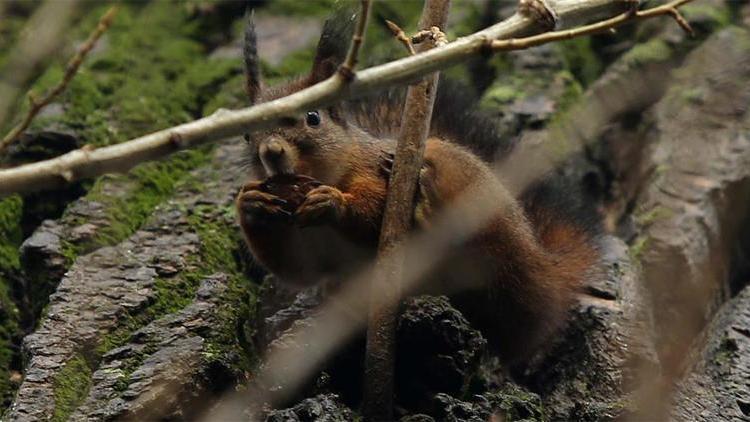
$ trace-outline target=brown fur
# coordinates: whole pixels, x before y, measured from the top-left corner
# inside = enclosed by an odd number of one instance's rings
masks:
[[[469,189],[476,190],[475,207],[498,206],[489,222],[463,245],[452,252],[435,271],[426,290],[450,293],[455,303],[473,324],[482,330],[503,359],[510,363],[527,356],[562,326],[582,280],[597,261],[597,254],[588,233],[566,220],[556,218],[554,211],[538,208],[525,211],[481,159],[454,142],[458,134],[433,132],[425,148],[425,171],[420,182],[422,195],[414,216],[427,227],[434,215],[457,201]],[[367,113],[348,112],[341,105],[318,111],[321,124],[311,126],[304,115],[286,121],[277,128],[253,134],[250,143],[253,176],[256,180],[271,176],[276,171],[264,164],[264,145],[273,140],[283,146],[278,168],[319,179],[324,185],[308,193],[306,201],[290,219],[268,218],[280,213],[271,196],[257,192],[258,182],[249,182],[239,196],[237,202],[243,232],[254,257],[271,272],[292,283],[307,285],[331,278],[342,279],[374,257],[387,190],[387,181],[380,168],[381,151],[394,151],[395,143],[392,138],[398,115],[391,102],[375,102]],[[284,86],[267,89],[258,96],[260,101],[267,101],[301,89],[324,76],[322,68],[330,68],[330,61],[319,54],[313,67],[312,77],[298,80]]]

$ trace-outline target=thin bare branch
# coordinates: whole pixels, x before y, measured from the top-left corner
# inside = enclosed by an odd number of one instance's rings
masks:
[[[669,3],[642,11],[628,11],[612,18],[591,24],[568,30],[548,32],[533,36],[522,38],[502,40],[495,40],[490,42],[490,46],[493,51],[500,51],[524,49],[546,43],[609,31],[615,27],[630,22],[661,15],[671,15],[684,30],[692,35],[693,31],[689,24],[680,14],[676,8],[692,0],[675,0]]]
[[[349,50],[343,64],[339,67],[338,72],[345,80],[352,80],[354,76],[354,70],[358,61],[359,51],[364,41],[364,37],[371,8],[371,0],[361,0],[361,12],[352,39]]]
[[[5,123],[11,109],[16,103],[29,81],[58,47],[62,39],[61,34],[67,29],[76,9],[79,0],[48,0],[41,4],[26,23],[21,33],[21,38],[14,49],[8,53],[0,78],[0,126]]]
[[[399,301],[402,296],[401,281],[405,257],[399,246],[411,228],[415,193],[423,160],[425,144],[429,129],[438,81],[438,71],[408,88],[402,117],[402,121],[388,191],[380,236],[376,271],[371,287],[365,368],[364,414],[367,421],[382,421],[393,420],[393,411],[396,329]],[[433,28],[444,27],[447,22],[451,0],[427,0],[424,5],[419,26]],[[438,37],[431,43],[422,43],[419,51],[424,51],[437,45],[442,40]]]
[[[331,104],[343,99],[364,95],[391,85],[410,82],[420,77],[462,62],[468,58],[486,51],[489,40],[523,36],[538,27],[538,23],[527,16],[517,13],[504,21],[471,35],[458,39],[445,46],[357,72],[357,78],[349,82],[335,76],[291,95],[273,101],[234,111],[222,110],[208,117],[150,134],[125,142],[91,151],[76,150],[56,158],[0,171],[0,196],[12,193],[56,188],[68,182],[96,176],[107,173],[125,171],[144,161],[157,159],[178,151],[274,125],[281,118],[315,107]],[[628,3],[611,0],[558,0],[554,5],[559,22],[566,24],[599,18],[621,12]],[[648,9],[637,13],[639,18],[661,15]],[[670,4],[673,9],[692,0],[681,0]],[[621,19],[620,24],[630,20]],[[663,6],[654,9],[660,11]]]
[[[682,28],[686,32],[692,36],[695,36],[695,32],[688,22],[682,15],[677,8],[672,8],[669,12],[676,21]]]
[[[410,55],[415,55],[417,51],[415,51],[412,43],[410,37],[406,36],[405,32],[395,23],[389,20],[385,20],[387,26],[399,42],[401,42],[407,49]]]
[[[63,92],[69,83],[76,74],[80,66],[87,55],[93,48],[101,36],[110,26],[117,11],[117,6],[112,6],[107,11],[100,19],[95,29],[84,43],[78,50],[68,63],[62,80],[45,95],[39,100],[31,91],[28,95],[30,107],[27,113],[21,122],[10,131],[0,142],[0,152],[17,140],[28,127],[36,115],[46,106],[52,102],[59,94]]]

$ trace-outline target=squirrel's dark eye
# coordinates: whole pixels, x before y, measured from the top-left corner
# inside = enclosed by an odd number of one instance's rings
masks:
[[[321,122],[321,118],[318,112],[319,111],[311,111],[306,113],[306,121],[307,125],[312,126],[318,126]]]

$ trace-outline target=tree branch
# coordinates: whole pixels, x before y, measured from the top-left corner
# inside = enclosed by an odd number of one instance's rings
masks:
[[[281,118],[309,109],[330,104],[342,99],[361,96],[394,84],[404,83],[464,61],[471,56],[486,52],[489,40],[524,36],[539,31],[542,25],[533,18],[519,12],[506,20],[474,34],[459,39],[445,46],[357,72],[357,78],[347,83],[339,77],[333,77],[283,98],[234,111],[221,110],[208,117],[160,131],[118,144],[93,150],[82,148],[52,159],[0,171],[0,196],[15,192],[23,192],[56,188],[70,182],[111,172],[125,171],[142,162],[157,159],[178,151],[229,137],[238,136],[250,131],[272,126]],[[558,0],[554,4],[558,27],[613,15],[629,8],[630,2],[619,0]],[[653,15],[649,9],[638,13],[643,19]],[[683,4],[691,0],[680,0],[669,5]]]
[[[21,38],[14,49],[8,53],[6,63],[0,75],[0,127],[5,123],[11,108],[16,102],[20,95],[22,90],[42,65],[50,56],[60,44],[61,35],[68,28],[80,0],[47,0],[38,8],[25,24],[21,33]]]
[[[387,26],[397,40],[403,44],[411,56],[416,54],[416,52],[410,38],[406,35],[404,31],[395,23],[389,20],[384,20]]]
[[[343,64],[339,67],[338,72],[345,80],[350,81],[354,78],[354,72],[358,59],[359,51],[364,41],[364,37],[371,8],[371,0],[361,0],[361,12],[352,39],[349,50]]]
[[[386,202],[378,251],[378,261],[371,287],[365,370],[364,415],[368,421],[382,421],[393,420],[393,410],[396,326],[401,295],[401,281],[404,262],[404,254],[399,245],[411,228],[415,193],[423,160],[425,141],[428,135],[438,80],[438,72],[435,72],[407,90],[398,142]],[[426,0],[419,23],[419,28],[445,28],[450,7],[450,0]],[[420,45],[420,53],[432,47],[428,42]],[[433,44],[440,43],[436,38]]]
[[[549,32],[524,38],[504,40],[494,40],[489,44],[493,51],[501,51],[523,49],[528,48],[542,44],[584,36],[603,32],[628,22],[644,19],[661,15],[671,15],[684,30],[693,36],[694,32],[689,24],[679,12],[676,8],[692,0],[674,0],[669,3],[642,11],[632,10],[602,21],[569,30]]]
[[[28,127],[37,114],[64,90],[75,75],[86,56],[93,48],[100,37],[110,26],[117,11],[117,6],[112,6],[107,11],[100,19],[97,26],[67,65],[64,75],[61,81],[46,94],[43,98],[39,99],[34,97],[29,93],[30,108],[22,121],[9,132],[0,142],[0,152],[17,140]]]

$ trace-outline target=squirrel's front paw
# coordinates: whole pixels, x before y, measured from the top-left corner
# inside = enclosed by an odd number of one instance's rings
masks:
[[[245,221],[251,221],[259,218],[268,218],[289,219],[293,214],[283,208],[287,201],[271,194],[261,191],[262,182],[249,182],[241,189],[237,199],[237,207],[241,218]]]
[[[344,215],[347,205],[347,195],[336,188],[331,186],[324,185],[316,188],[307,193],[305,201],[295,212],[295,219],[299,225],[305,226],[330,222],[339,220]]]

